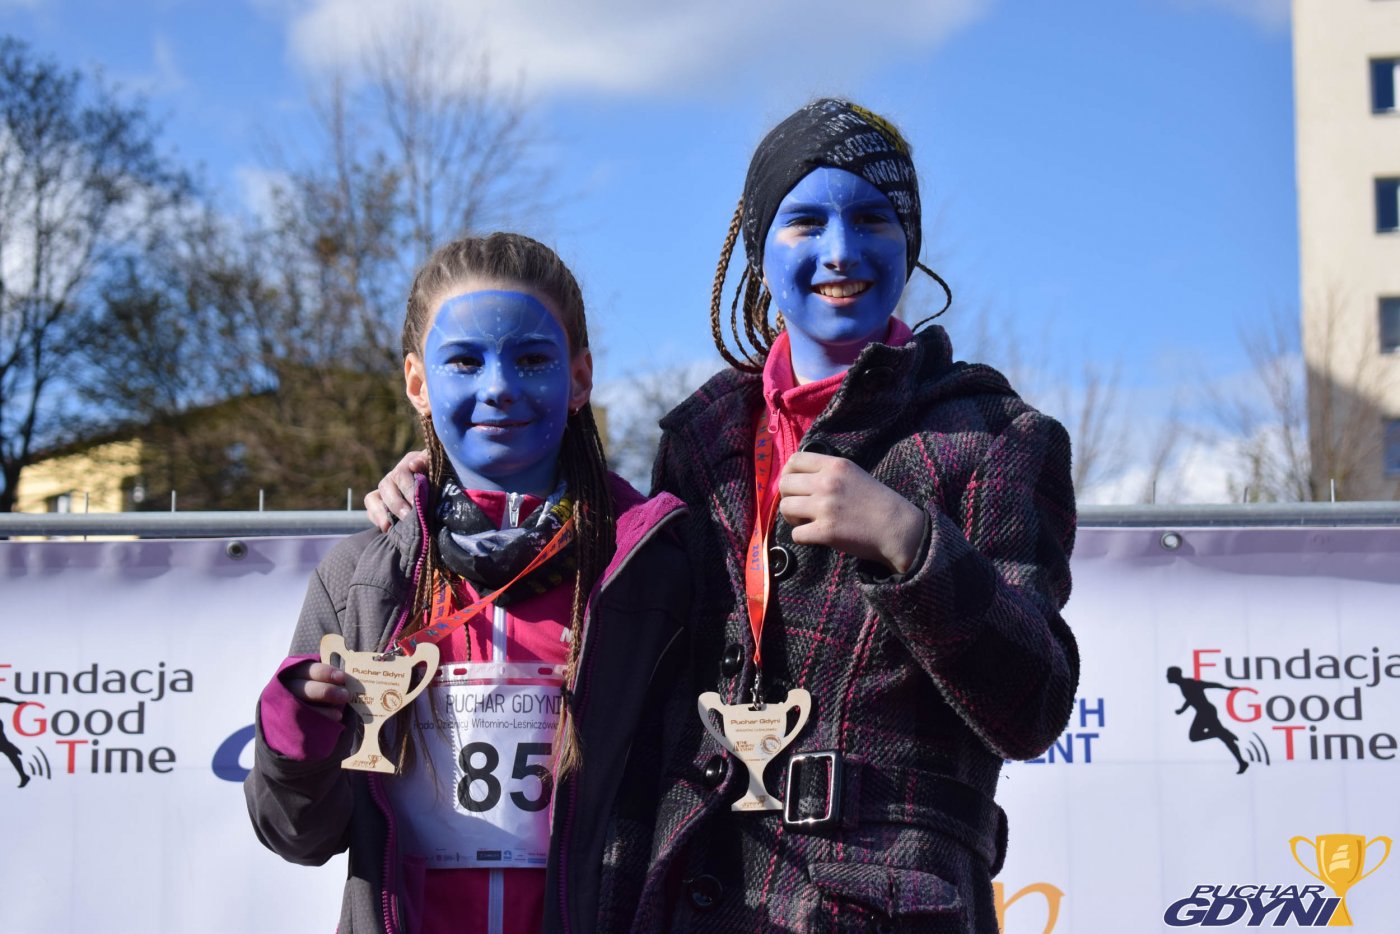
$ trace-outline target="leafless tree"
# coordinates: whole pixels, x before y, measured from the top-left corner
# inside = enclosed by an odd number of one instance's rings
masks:
[[[709,376],[723,366],[717,354],[713,359],[669,366],[647,373],[634,373],[616,382],[599,386],[595,396],[595,407],[601,415],[610,467],[643,490],[650,488],[652,468],[660,438],[659,420],[692,393]]]
[[[95,305],[94,284],[124,257],[140,254],[152,231],[191,190],[190,178],[157,149],[157,130],[141,102],[123,99],[101,84],[35,55],[26,44],[12,38],[0,38],[0,476],[0,512],[13,509],[19,475],[31,460],[37,443],[52,443],[62,435],[63,394],[76,350],[94,338]]]
[[[1072,479],[1079,494],[1124,468],[1131,456],[1128,412],[1122,397],[1122,370],[1120,362],[1103,363],[1056,354],[1052,328],[1030,341],[1018,323],[994,328],[993,322],[1007,320],[989,306],[962,311],[960,316],[965,325],[956,333],[959,356],[971,361],[986,363],[1002,371],[1012,385],[1027,401],[1061,421],[1071,436],[1073,447]],[[1157,457],[1165,463],[1176,444],[1175,431],[1168,426],[1159,440]]]
[[[441,243],[510,218],[513,228],[547,210],[545,174],[534,157],[536,138],[519,88],[497,84],[482,57],[447,45],[419,22],[378,42],[355,72],[331,77],[309,90],[317,130],[309,149],[297,158],[276,155],[269,213],[246,225],[207,212],[164,236],[158,255],[122,267],[109,284],[106,307],[111,332],[125,359],[147,364],[90,370],[87,398],[111,419],[140,427],[152,456],[144,466],[151,502],[168,501],[167,485],[191,508],[249,507],[261,489],[275,508],[324,508],[344,500],[346,488],[367,489],[413,444],[416,420],[404,399],[399,335],[413,270]]]
[[[1186,435],[1186,430],[1181,413],[1182,403],[1178,395],[1151,441],[1147,463],[1147,473],[1138,496],[1139,501],[1145,503],[1156,503],[1160,497],[1169,498],[1171,491],[1160,489],[1167,475],[1168,470]]]
[[[1254,385],[1210,388],[1207,401],[1218,425],[1226,432],[1241,467],[1231,491],[1235,496],[1267,501],[1308,501],[1330,499],[1334,486],[1339,499],[1373,494],[1366,485],[1381,459],[1380,413],[1375,402],[1394,390],[1393,382],[1375,345],[1374,333],[1348,319],[1348,306],[1338,290],[1332,289],[1319,299],[1320,305],[1305,320],[1309,333],[1307,359],[1300,346],[1297,319],[1288,311],[1276,310],[1261,324],[1240,328],[1241,340],[1253,375]]]
[[[486,55],[449,44],[426,20],[411,18],[397,31],[373,44],[354,73],[333,75],[309,91],[318,140],[310,159],[277,166],[284,181],[274,187],[275,224],[312,285],[299,299],[296,319],[323,324],[321,349],[343,362],[348,343],[357,357],[369,351],[365,364],[399,369],[398,336],[408,284],[417,265],[449,239],[502,225],[521,230],[547,210],[548,173],[537,156],[540,142],[520,87],[494,79]]]
[[[1197,383],[1204,388],[1206,408],[1224,434],[1237,466],[1229,482],[1231,497],[1256,501],[1305,501],[1315,499],[1307,440],[1308,427],[1305,373],[1299,349],[1296,319],[1278,309],[1262,322],[1239,326],[1239,340],[1250,366],[1251,381],[1245,384],[1220,382],[1203,375]]]

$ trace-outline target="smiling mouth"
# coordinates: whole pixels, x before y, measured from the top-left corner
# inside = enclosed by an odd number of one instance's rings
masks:
[[[501,422],[485,422],[475,423],[470,427],[484,430],[488,432],[500,431],[514,428],[523,427],[529,423],[526,421],[503,421]]]
[[[865,292],[872,287],[872,282],[861,280],[844,280],[813,285],[813,291],[824,298],[833,299],[843,299],[852,298]]]

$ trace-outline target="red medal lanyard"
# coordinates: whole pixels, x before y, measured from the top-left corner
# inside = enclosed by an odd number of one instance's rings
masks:
[[[754,442],[754,469],[756,501],[755,521],[747,551],[745,569],[746,600],[754,647],[753,662],[761,673],[761,639],[770,592],[768,542],[779,499],[775,475],[775,445],[769,431],[769,414],[766,405],[759,419]],[[754,690],[756,703],[762,693],[757,673]]]
[[[573,540],[575,527],[572,515],[526,567],[504,585],[485,598],[480,599],[463,608],[447,614],[433,621],[422,629],[392,643],[384,652],[382,656],[407,655],[420,643],[437,643],[468,622],[472,617],[488,608],[515,583],[564,549]]]

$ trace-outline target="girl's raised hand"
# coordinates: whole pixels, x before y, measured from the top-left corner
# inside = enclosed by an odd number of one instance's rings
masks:
[[[793,527],[793,542],[806,545],[825,545],[863,559],[881,562],[898,574],[907,572],[918,552],[926,526],[923,511],[847,459],[801,451],[789,459],[779,479],[780,512]]]
[[[419,450],[407,453],[393,469],[380,480],[377,488],[365,496],[364,503],[370,521],[383,532],[388,532],[396,519],[406,518],[412,512],[415,489],[415,474],[427,474],[429,467],[427,451]]]
[[[345,686],[346,676],[342,670],[318,661],[305,661],[287,670],[283,677],[283,682],[289,691],[312,710],[330,720],[337,722],[341,720],[344,708],[350,699],[350,693]]]

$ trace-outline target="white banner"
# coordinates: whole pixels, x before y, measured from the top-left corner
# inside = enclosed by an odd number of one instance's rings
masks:
[[[1163,548],[1159,530],[1083,530],[1077,542],[1074,597],[1067,611],[1083,656],[1080,694],[1071,726],[1042,761],[1007,765],[998,797],[1010,814],[1010,853],[997,884],[1007,934],[1119,934],[1199,928],[1338,926],[1344,909],[1359,933],[1400,931],[1400,860],[1382,861],[1400,826],[1395,788],[1400,777],[1400,640],[1394,637],[1400,567],[1400,529],[1183,530],[1178,549]],[[259,690],[284,654],[309,573],[335,539],[249,539],[247,557],[231,559],[222,541],[0,543],[0,727],[0,800],[9,848],[0,880],[0,930],[7,932],[298,932],[335,929],[344,858],[318,869],[292,866],[260,847],[249,826],[238,781],[250,763],[251,714]]]
[[[1340,925],[1342,893],[1356,932],[1400,932],[1400,857],[1380,862],[1400,830],[1400,747],[1400,587],[1400,529],[1182,530],[1178,549],[1163,547],[1161,530],[1082,530],[1074,559],[1074,594],[1066,612],[1083,654],[1079,699],[1068,731],[1039,762],[1008,764],[997,796],[1010,815],[1010,853],[998,880],[1007,934],[1103,934]]]
[[[54,932],[243,934],[335,930],[345,872],[344,856],[321,868],[295,867],[263,848],[251,829],[240,783],[251,762],[251,733],[255,700],[287,649],[310,573],[337,539],[246,539],[247,553],[240,561],[227,556],[224,541],[0,543],[0,725],[29,781],[21,789],[8,752],[0,762],[0,799],[7,850],[0,878],[0,931],[23,934]]]

